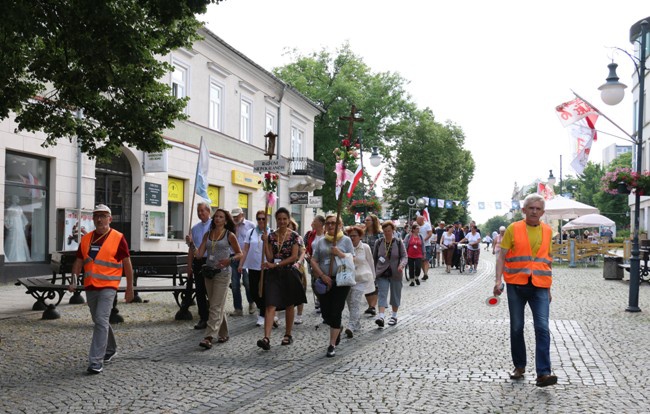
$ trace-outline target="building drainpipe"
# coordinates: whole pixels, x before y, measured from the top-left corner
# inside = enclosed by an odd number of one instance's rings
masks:
[[[281,142],[282,142],[281,117],[281,107],[285,92],[287,88],[287,84],[283,84],[282,90],[280,94],[278,109],[278,131],[277,148],[276,159],[280,159],[280,156],[282,147]],[[277,202],[281,201],[280,193],[281,195],[281,187],[282,186],[278,185],[277,194]]]
[[[82,164],[82,154],[81,145],[79,141],[79,137],[77,136],[77,192],[76,196],[77,218],[77,242],[79,246],[81,243],[81,223],[82,197],[81,193],[82,189],[82,175],[83,171]],[[83,118],[83,109],[78,109],[76,115],[77,118],[80,122]]]

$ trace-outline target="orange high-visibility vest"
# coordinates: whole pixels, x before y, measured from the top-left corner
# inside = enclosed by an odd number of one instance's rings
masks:
[[[532,276],[532,284],[537,287],[546,288],[550,288],[552,283],[552,260],[549,249],[552,232],[551,228],[543,223],[539,223],[542,227],[542,240],[540,248],[535,257],[533,256],[524,219],[513,224],[514,247],[508,251],[505,258],[504,277],[506,283],[517,285],[526,285]]]
[[[81,251],[83,256],[84,278],[84,287],[107,288],[111,288],[118,289],[123,271],[123,267],[122,263],[115,260],[115,255],[117,251],[123,235],[112,228],[106,239],[102,245],[94,260],[88,255],[94,231],[84,236],[81,241]]]

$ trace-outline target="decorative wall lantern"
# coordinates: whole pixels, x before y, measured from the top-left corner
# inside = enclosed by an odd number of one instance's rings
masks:
[[[275,150],[276,140],[278,136],[271,131],[269,131],[264,137],[266,138],[265,147],[265,154],[263,154],[270,157],[274,155],[275,155]]]

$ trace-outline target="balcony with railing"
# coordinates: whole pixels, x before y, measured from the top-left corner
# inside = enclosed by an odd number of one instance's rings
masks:
[[[290,163],[289,171],[290,175],[290,181],[289,186],[291,191],[313,191],[322,188],[325,182],[325,173],[323,164],[305,157],[295,157],[289,159]]]

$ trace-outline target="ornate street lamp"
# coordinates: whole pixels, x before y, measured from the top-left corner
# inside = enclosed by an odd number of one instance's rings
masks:
[[[638,80],[639,92],[636,137],[632,137],[636,146],[636,171],[639,175],[642,170],[642,163],[644,116],[646,63],[646,58],[648,43],[648,17],[634,24],[630,29],[630,40],[631,44],[640,43],[639,59],[635,58],[623,50],[634,62],[635,70]],[[641,310],[638,305],[640,277],[640,259],[639,236],[640,214],[640,193],[635,190],[634,217],[634,227],[632,253],[630,264],[630,277],[629,300],[626,312],[640,312]],[[620,83],[616,71],[617,65],[613,62],[607,66],[610,71],[605,83],[599,88],[603,102],[609,105],[615,105],[623,101],[625,85]]]

